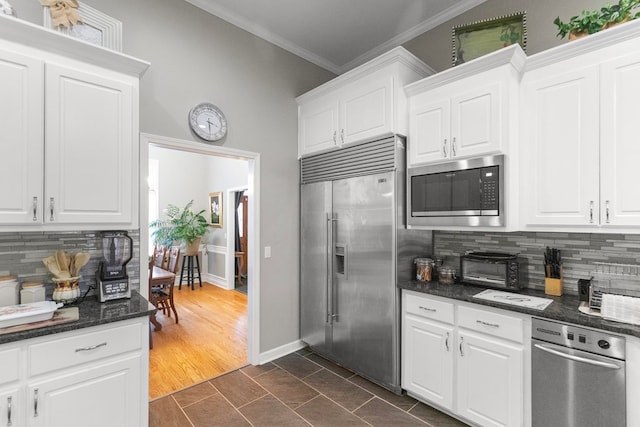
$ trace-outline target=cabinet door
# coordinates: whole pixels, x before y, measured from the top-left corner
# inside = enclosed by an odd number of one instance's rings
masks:
[[[80,369],[73,373],[56,377],[40,382],[29,383],[27,389],[27,421],[29,426],[103,427],[122,426],[138,427],[141,419],[140,397],[141,389],[140,368],[141,364],[140,355],[111,362],[107,362],[90,368]]]
[[[367,77],[347,87],[341,96],[339,105],[340,119],[340,142],[344,144],[361,141],[367,139],[392,133],[394,128],[393,106],[394,104],[393,77],[377,78],[371,78]]]
[[[137,104],[134,109],[134,87],[129,82],[108,74],[100,75],[48,63],[46,69],[46,113],[45,223],[105,223],[126,225],[134,223],[134,198],[137,194],[138,134],[134,135],[134,122],[137,118]]]
[[[456,386],[457,404],[457,411],[459,415],[483,426],[518,426],[523,425],[524,403],[523,393],[524,363],[524,351],[521,345],[511,345],[499,340],[458,330],[458,373]]]
[[[42,216],[44,140],[43,131],[44,122],[43,107],[44,100],[43,83],[43,63],[35,59],[10,52],[0,51],[0,126],[2,136],[0,140],[0,156],[2,163],[0,170],[0,224],[41,224]]]
[[[24,418],[24,405],[21,398],[22,396],[21,391],[17,388],[0,389],[0,427],[11,426],[20,426],[24,425],[23,416]]]
[[[413,394],[446,409],[452,409],[453,401],[453,327],[448,325],[430,321],[406,314],[403,320],[402,355],[402,387]]]
[[[488,154],[501,151],[501,126],[507,126],[506,121],[501,118],[500,84],[496,83],[491,85],[471,90],[466,90],[462,93],[451,98],[451,131],[450,154],[452,158]],[[455,89],[458,90],[466,88]]]
[[[322,151],[336,147],[338,144],[338,102],[336,97],[324,97],[319,99],[307,102],[299,107],[299,155],[302,156]]]
[[[635,54],[604,63],[602,67],[601,84],[601,139],[600,143],[601,169],[600,177],[601,181],[600,217],[602,226],[640,226],[640,192],[637,187],[640,182],[640,169],[638,161],[640,157],[640,144],[638,138],[638,122],[637,106],[640,95],[640,55]]]
[[[409,156],[411,165],[441,161],[449,157],[450,135],[450,104],[449,99],[441,99],[425,105],[412,105],[410,108],[410,115]]]
[[[527,177],[522,184],[522,211],[526,225],[569,225],[594,226],[598,225],[599,175],[599,139],[598,70],[594,66],[558,76],[546,77],[545,69],[535,70],[535,78],[526,83],[523,92],[524,106],[522,116],[521,177]]]

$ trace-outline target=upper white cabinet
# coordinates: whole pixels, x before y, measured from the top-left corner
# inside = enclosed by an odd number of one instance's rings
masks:
[[[574,46],[565,46],[532,58],[532,68],[525,75],[522,86],[521,129],[522,152],[521,173],[521,193],[528,195],[522,201],[522,221],[524,229],[543,229],[556,230],[559,226],[576,231],[632,231],[640,225],[640,193],[636,188],[640,178],[640,171],[636,161],[640,156],[635,113],[637,100],[640,96],[640,55],[635,48],[640,31],[637,25],[604,32]],[[629,37],[635,32],[639,34],[627,41],[604,45],[615,34]],[[563,52],[566,59],[558,61],[558,54]]]
[[[4,134],[0,141],[0,155],[6,162],[0,173],[0,226],[6,230],[94,229],[136,228],[138,223],[138,170],[139,166],[138,99],[139,77],[149,65],[142,61],[92,46],[75,39],[15,19],[3,18],[0,34],[0,122]]]
[[[518,84],[525,59],[524,52],[516,45],[437,74],[405,87],[409,102],[409,164],[413,165],[447,161],[454,159],[490,154],[509,152],[508,143],[513,141],[516,135],[516,129]]]
[[[344,144],[366,141],[393,134],[407,134],[407,121],[406,98],[401,87],[433,73],[431,69],[400,46],[363,65],[297,98],[299,106],[299,157],[341,147]]]

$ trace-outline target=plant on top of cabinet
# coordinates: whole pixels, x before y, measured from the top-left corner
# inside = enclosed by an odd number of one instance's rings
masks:
[[[598,10],[592,11],[583,10],[580,16],[574,16],[566,23],[562,21],[557,17],[553,22],[559,29],[557,36],[564,38],[568,33],[570,41],[608,28],[614,25],[638,18],[640,16],[640,12],[633,14],[633,10],[640,5],[640,0],[620,0],[618,4],[607,4]]]

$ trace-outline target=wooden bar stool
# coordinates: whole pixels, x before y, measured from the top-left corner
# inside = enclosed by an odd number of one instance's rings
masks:
[[[196,253],[196,255],[185,255],[183,256],[181,272],[179,286],[179,291],[181,288],[185,271],[186,269],[187,275],[187,285],[190,285],[192,290],[194,290],[195,276],[194,266],[197,271],[198,276],[199,286],[202,287],[201,273],[200,270],[199,257]]]

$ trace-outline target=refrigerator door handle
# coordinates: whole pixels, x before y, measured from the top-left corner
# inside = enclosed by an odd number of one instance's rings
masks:
[[[326,323],[333,324],[333,320],[338,316],[333,313],[333,265],[334,253],[333,248],[334,228],[337,220],[332,213],[326,213],[327,225],[327,245],[326,250],[328,259],[327,266],[327,273],[326,294],[327,298],[326,302],[327,312],[327,316]]]

